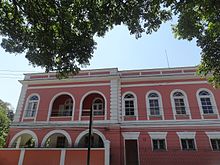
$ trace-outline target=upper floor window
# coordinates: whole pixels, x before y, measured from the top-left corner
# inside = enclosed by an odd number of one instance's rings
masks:
[[[99,98],[95,98],[97,99],[94,99],[92,107],[93,112],[94,116],[100,115],[104,115],[104,105],[103,107],[104,103],[103,105],[103,100]]]
[[[126,94],[124,98],[124,106],[125,116],[134,116],[135,114],[135,99],[133,95],[131,94]]]
[[[39,99],[40,98],[36,95],[34,95],[29,98],[27,106],[25,112],[25,117],[35,117],[36,112],[38,107]]]
[[[214,109],[212,101],[212,97],[211,97],[210,93],[204,90],[203,90],[199,92],[199,97],[201,105],[201,107],[204,115],[205,114],[212,114],[214,113]]]
[[[181,139],[181,144],[182,150],[195,150],[195,144],[194,139]]]
[[[161,100],[161,98],[158,93],[154,92],[150,92],[152,93],[148,94],[147,98],[148,102],[148,107],[149,115],[151,115],[155,116],[162,115],[161,112],[162,105]]]
[[[179,92],[175,92],[173,95],[174,106],[176,114],[186,114],[186,110],[185,99],[183,93]]]
[[[220,139],[210,139],[211,143],[211,144],[213,151],[220,151]]]
[[[66,94],[60,94],[62,95],[58,95],[53,102],[52,107],[51,113],[51,117],[55,117],[68,116],[72,116],[73,110],[74,103],[72,97],[70,95]]]

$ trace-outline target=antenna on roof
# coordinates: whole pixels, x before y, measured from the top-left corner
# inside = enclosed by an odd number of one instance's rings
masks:
[[[169,63],[169,61],[166,49],[165,48],[165,53],[167,62],[168,68],[170,68]]]

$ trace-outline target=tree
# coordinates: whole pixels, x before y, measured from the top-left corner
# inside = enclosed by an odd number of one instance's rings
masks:
[[[172,18],[172,16],[178,16],[178,21],[173,30],[177,38],[191,40],[195,38],[198,46],[202,49],[201,55],[202,57],[201,65],[199,67],[198,73],[204,76],[210,75],[210,81],[216,86],[220,85],[220,41],[219,37],[220,31],[220,3],[216,0],[120,0],[49,0],[33,1],[5,0],[0,2],[0,34],[4,36],[1,45],[7,52],[14,53],[26,52],[26,58],[35,66],[39,66],[44,67],[47,71],[56,71],[63,76],[67,76],[71,72],[76,73],[82,65],[88,65],[97,43],[94,40],[94,36],[102,36],[116,25],[125,24],[129,29],[131,34],[135,34],[136,38],[141,37],[144,32],[148,34],[158,30],[161,24]]]
[[[10,121],[8,117],[7,116],[6,110],[4,109],[2,109],[4,108],[0,106],[0,148],[4,147],[6,142],[6,138],[8,133]]]

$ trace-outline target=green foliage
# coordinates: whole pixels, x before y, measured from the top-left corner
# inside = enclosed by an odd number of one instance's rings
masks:
[[[7,114],[5,110],[6,109],[3,109],[0,105],[0,148],[4,147],[6,140],[7,135],[9,128],[10,121],[8,117],[7,118]]]
[[[217,86],[220,84],[220,62],[220,56],[219,52],[220,44],[220,3],[216,0],[94,0],[90,1],[84,0],[49,0],[34,1],[4,0],[0,2],[0,35],[4,36],[1,45],[7,52],[14,53],[26,53],[26,57],[33,66],[39,66],[44,67],[47,71],[57,71],[61,77],[66,77],[70,73],[77,73],[80,66],[88,65],[93,53],[96,48],[96,43],[93,38],[97,35],[101,37],[112,28],[117,25],[123,24],[127,26],[131,34],[134,34],[136,38],[141,37],[143,32],[150,35],[153,31],[157,31],[162,23],[172,18],[174,15],[178,17],[177,25],[173,26],[173,31],[176,37],[180,39],[187,39],[189,40],[196,39],[197,44],[202,50],[201,54],[202,58],[201,64],[199,68],[198,73],[204,76],[209,75],[209,80]]]

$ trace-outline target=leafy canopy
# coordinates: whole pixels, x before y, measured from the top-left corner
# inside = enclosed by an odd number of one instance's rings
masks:
[[[32,65],[46,68],[46,71],[58,71],[61,75],[66,76],[71,72],[77,72],[80,66],[88,65],[96,46],[94,39],[94,35],[102,36],[116,25],[123,24],[127,26],[131,34],[134,34],[137,38],[141,37],[144,32],[148,34],[158,30],[161,24],[169,20],[175,15],[178,17],[178,21],[173,30],[177,38],[191,40],[195,38],[198,46],[202,49],[202,60],[198,72],[204,76],[209,74],[214,75],[209,78],[216,86],[220,84],[220,25],[220,3],[216,0],[120,0],[51,0],[31,1],[25,0],[21,1],[17,0],[4,0],[0,2],[0,33],[4,38],[1,45],[7,52],[14,53],[26,53],[26,57]]]

